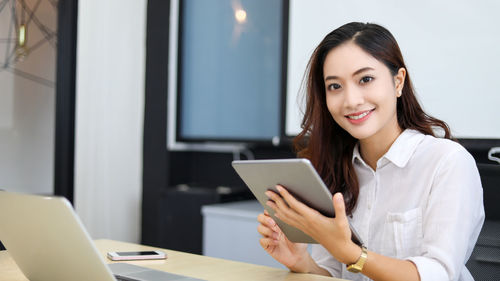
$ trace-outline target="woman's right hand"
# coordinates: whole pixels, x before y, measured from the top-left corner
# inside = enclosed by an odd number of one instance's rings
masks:
[[[274,220],[270,217],[268,212],[264,210],[264,213],[259,214],[258,219],[259,223],[258,232],[263,236],[260,240],[260,244],[266,251],[269,254],[275,259],[287,267],[292,271],[305,273],[310,272],[309,263],[309,254],[307,251],[307,244],[299,243],[294,243],[288,240]]]

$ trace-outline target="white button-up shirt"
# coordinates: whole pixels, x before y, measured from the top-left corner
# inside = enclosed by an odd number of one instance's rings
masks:
[[[357,145],[353,152],[353,165],[358,177],[360,190],[357,205],[353,212],[351,222],[368,249],[382,255],[411,261],[416,265],[422,281],[435,280],[474,280],[465,265],[470,256],[484,221],[484,213],[481,180],[474,159],[462,146],[455,142],[426,135],[414,130],[405,130],[396,140],[385,155],[378,160],[376,171],[369,167],[362,159]],[[337,261],[320,245],[312,245],[312,258],[322,267],[329,271],[333,276],[354,280],[369,280],[365,275],[347,272],[346,266]]]

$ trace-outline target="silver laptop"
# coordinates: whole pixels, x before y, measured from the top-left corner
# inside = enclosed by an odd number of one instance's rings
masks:
[[[94,245],[89,235],[68,201],[62,197],[52,197],[22,194],[0,191],[0,239],[25,276],[30,280],[51,281],[86,280],[114,281],[119,280],[139,280],[143,281],[166,280],[201,280],[193,278],[169,273],[124,263],[106,264],[102,256]]]

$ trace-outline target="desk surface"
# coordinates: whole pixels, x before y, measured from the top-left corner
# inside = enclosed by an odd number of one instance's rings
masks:
[[[128,251],[149,250],[153,249],[165,251],[169,257],[165,260],[147,261],[130,261],[129,263],[155,269],[202,279],[211,280],[252,280],[279,280],[294,281],[309,280],[313,281],[328,280],[342,280],[334,278],[308,274],[301,274],[291,273],[287,270],[221,259],[169,250],[162,249],[135,244],[108,240],[96,240],[95,243],[98,249],[105,258],[107,251]],[[19,281],[28,281],[24,276],[10,256],[7,251],[0,251],[0,280]],[[106,258],[104,259],[109,263],[114,263]]]

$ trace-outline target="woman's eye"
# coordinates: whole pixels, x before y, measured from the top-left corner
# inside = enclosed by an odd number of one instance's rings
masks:
[[[360,80],[361,85],[362,84],[367,83],[373,80],[373,77],[368,76],[366,76],[364,77]]]
[[[328,87],[329,90],[336,90],[341,88],[340,84],[336,83],[332,83],[334,84],[330,84]]]

